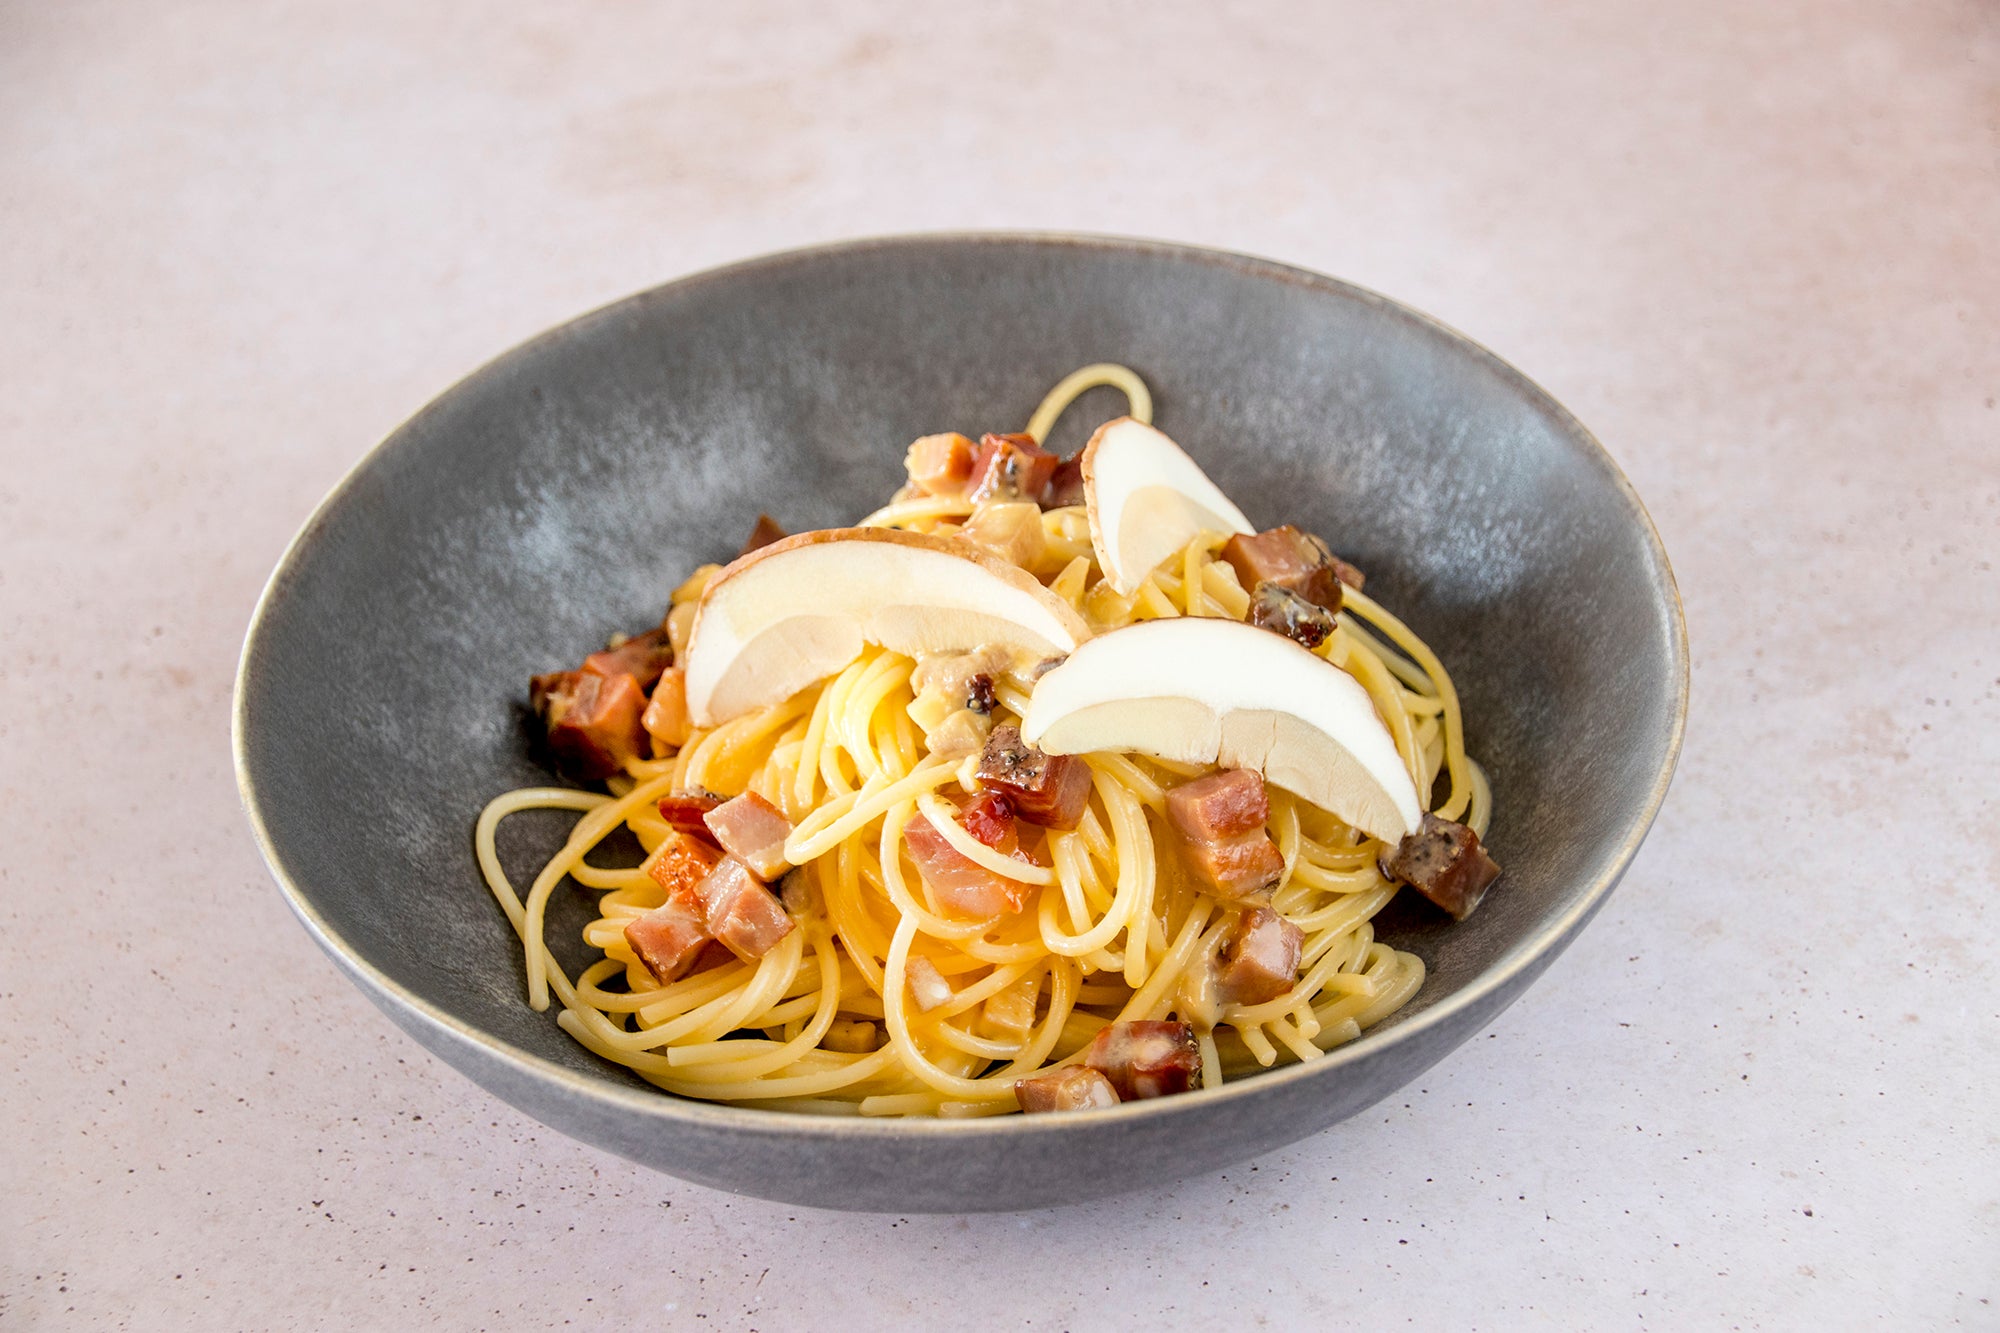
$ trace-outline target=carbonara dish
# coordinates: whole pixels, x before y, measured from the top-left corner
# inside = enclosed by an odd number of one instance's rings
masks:
[[[805,1113],[955,1117],[1085,1110],[1212,1086],[1280,1062],[1312,1060],[1393,1014],[1423,985],[1423,962],[1375,936],[1372,919],[1406,885],[1462,920],[1500,873],[1482,846],[1493,803],[1484,773],[1466,754],[1457,693],[1433,651],[1364,591],[1363,573],[1296,526],[1257,529],[1176,442],[1153,426],[1149,390],[1129,368],[1099,364],[1065,378],[1017,434],[930,434],[907,446],[907,485],[853,527],[787,535],[765,516],[736,561],[692,570],[658,624],[531,683],[552,767],[595,788],[533,787],[496,796],[476,821],[477,859],[524,947],[527,1000],[588,1049],[681,1096]],[[522,894],[499,862],[495,827],[526,809],[577,811],[573,833]],[[1104,384],[1124,391],[1129,407],[1068,460],[1041,447],[1055,421],[1083,391]],[[597,894],[583,938],[596,960],[569,977],[544,943],[552,894]],[[611,866],[592,851],[623,829],[645,850],[639,865]]]

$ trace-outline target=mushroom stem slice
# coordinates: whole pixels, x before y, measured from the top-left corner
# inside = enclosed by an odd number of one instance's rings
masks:
[[[1347,672],[1281,636],[1239,622],[1210,618],[1179,618],[1145,622],[1098,635],[1038,680],[1022,730],[1028,742],[1053,755],[1106,751],[1137,752],[1177,762],[1249,769],[1392,846],[1420,825],[1423,811],[1410,773],[1365,689]]]

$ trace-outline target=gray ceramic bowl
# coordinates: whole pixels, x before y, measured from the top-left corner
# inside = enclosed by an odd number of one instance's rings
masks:
[[[1684,631],[1666,556],[1632,488],[1584,429],[1524,376],[1447,328],[1379,296],[1312,273],[1230,254],[1125,240],[999,235],[878,240],[780,255],[675,282],[578,319],[502,356],[444,394],[365,458],[310,519],[274,574],[251,623],[237,687],[235,737],[239,779],[253,829],[290,905],[335,963],[401,1028],[491,1092],[554,1128],[669,1173],[732,1191],[824,1207],[896,1211],[1003,1210],[1070,1202],[1216,1169],[1320,1130],[1389,1095],[1478,1031],[1540,973],[1601,905],[1635,852],[1665,793],[1681,736],[1688,673]],[[1471,748],[1488,766],[1497,798],[1490,844],[1507,877],[1468,924],[1400,900],[1377,923],[1384,937],[1426,959],[1428,982],[1399,1016],[1327,1057],[1214,1089],[1087,1115],[935,1122],[813,1118],[681,1101],[590,1055],[524,1002],[520,949],[474,867],[470,830],[479,807],[498,791],[551,780],[533,759],[522,705],[527,675],[574,661],[612,630],[647,624],[694,565],[732,554],[760,508],[795,530],[851,522],[899,484],[902,445],[922,432],[1018,429],[1043,392],[1069,369],[1101,359],[1133,365],[1155,390],[1158,418],[1260,525],[1289,521],[1323,534],[1368,572],[1371,592],[1435,645],[1463,693]],[[561,841],[563,818],[510,820],[501,848],[521,879]],[[559,891],[548,937],[568,967],[582,966],[586,894]],[[1094,390],[1056,436],[1068,448],[1120,402]]]

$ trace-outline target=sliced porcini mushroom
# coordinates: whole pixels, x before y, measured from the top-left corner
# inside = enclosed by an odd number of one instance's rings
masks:
[[[1097,430],[1079,457],[1092,542],[1104,576],[1121,595],[1129,595],[1152,570],[1204,530],[1250,534],[1256,531],[1242,513],[1175,442],[1157,429],[1128,417],[1112,420]]]
[[[791,536],[739,559],[717,574],[706,587],[683,661],[688,711],[696,725],[707,727],[782,699],[846,666],[871,642],[911,656],[991,647],[1022,668],[1052,655],[1072,652],[1090,633],[1073,609],[1024,571],[962,541],[882,528],[820,530]]]
[[[1176,618],[1145,622],[1098,635],[1037,681],[1022,731],[1027,741],[1054,755],[1129,750],[1173,761],[1253,769],[1270,781],[1393,846],[1419,826],[1423,814],[1413,780],[1366,690],[1348,672],[1278,635],[1235,621],[1210,618]]]

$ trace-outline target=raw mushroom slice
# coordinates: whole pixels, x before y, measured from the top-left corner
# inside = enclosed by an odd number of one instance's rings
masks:
[[[716,575],[705,590],[683,662],[688,710],[696,725],[707,727],[779,701],[847,666],[869,642],[912,656],[992,647],[1020,666],[1073,652],[1090,632],[1071,607],[1025,572],[963,541],[881,528],[820,530],[789,537],[741,558]]]
[[[1037,682],[1022,730],[1025,739],[1051,755],[1130,750],[1173,761],[1249,769],[1392,846],[1420,825],[1423,813],[1411,775],[1365,689],[1350,674],[1281,636],[1238,622],[1212,618],[1176,618],[1139,623],[1094,637]]]
[[[1256,531],[1242,513],[1175,442],[1158,430],[1128,417],[1109,421],[1095,433],[1080,456],[1086,505],[1093,545],[1104,576],[1121,595],[1130,595],[1150,572],[1204,530],[1248,534]]]

